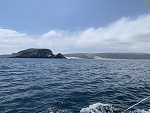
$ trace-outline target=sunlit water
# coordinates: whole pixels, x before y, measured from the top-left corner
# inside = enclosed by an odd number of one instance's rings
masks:
[[[126,109],[137,102],[150,95],[150,60],[84,60],[54,59],[21,59],[1,58],[0,61],[0,113],[34,113],[63,112],[84,113],[95,112],[104,113],[108,111],[113,112],[114,109],[118,109],[114,112],[118,113]],[[131,111],[139,110],[145,113],[150,113],[150,99],[149,99],[135,107]],[[108,109],[105,112],[105,108]]]

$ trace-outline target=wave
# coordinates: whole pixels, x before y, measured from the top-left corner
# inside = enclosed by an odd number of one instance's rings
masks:
[[[109,104],[95,103],[97,104],[90,105],[89,107],[81,109],[80,112],[81,113],[92,113],[90,112],[95,113],[101,113],[99,112],[105,113],[110,112],[111,113],[118,112],[118,113],[122,111],[121,109]]]
[[[80,112],[81,113],[124,113],[122,108],[117,107],[110,104],[107,104],[97,103],[95,104],[89,106],[89,107],[81,109]],[[149,111],[141,110],[137,109],[132,111],[128,111],[125,113],[150,113],[150,108]]]
[[[123,109],[119,107],[109,104],[97,103],[90,105],[89,107],[83,108],[80,110],[80,113],[150,113],[150,108],[148,111],[144,110],[137,109],[135,110],[123,112]],[[49,108],[46,110],[39,113],[73,113],[73,112],[65,110],[62,110],[54,108]]]
[[[49,108],[46,110],[39,113],[73,113],[71,112],[66,110],[62,110],[54,108]]]

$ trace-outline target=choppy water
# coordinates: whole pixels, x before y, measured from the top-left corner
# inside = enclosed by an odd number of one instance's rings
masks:
[[[0,113],[37,113],[41,112],[46,113],[53,111],[54,112],[71,112],[75,113],[96,112],[104,113],[106,106],[110,111],[115,108],[120,109],[116,113],[126,109],[130,106],[134,104],[144,98],[150,95],[150,60],[85,60],[51,59],[17,59],[1,58],[0,61]],[[133,111],[139,109],[144,113],[150,113],[150,99],[134,107]]]

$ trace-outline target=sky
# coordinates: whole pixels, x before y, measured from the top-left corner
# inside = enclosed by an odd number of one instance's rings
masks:
[[[50,49],[55,53],[61,52],[62,53],[91,53],[114,52],[119,52],[150,53],[150,10],[144,1],[145,0],[0,0],[0,54],[8,54],[18,52],[18,51],[30,48],[46,48]],[[150,0],[146,1],[150,3]]]

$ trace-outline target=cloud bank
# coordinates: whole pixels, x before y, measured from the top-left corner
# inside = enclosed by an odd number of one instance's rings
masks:
[[[58,30],[52,30],[44,34],[40,35],[30,35],[26,33],[21,33],[14,30],[8,29],[0,29],[0,54],[5,54],[19,51],[23,49],[32,48],[47,48],[51,49],[55,53],[59,52],[66,53],[89,52],[141,52],[150,53],[150,14],[148,15],[143,15],[136,18],[132,19],[128,17],[124,17],[120,19],[113,23],[112,23],[105,27],[93,28],[89,28],[85,30],[79,31],[74,31],[74,32]]]

